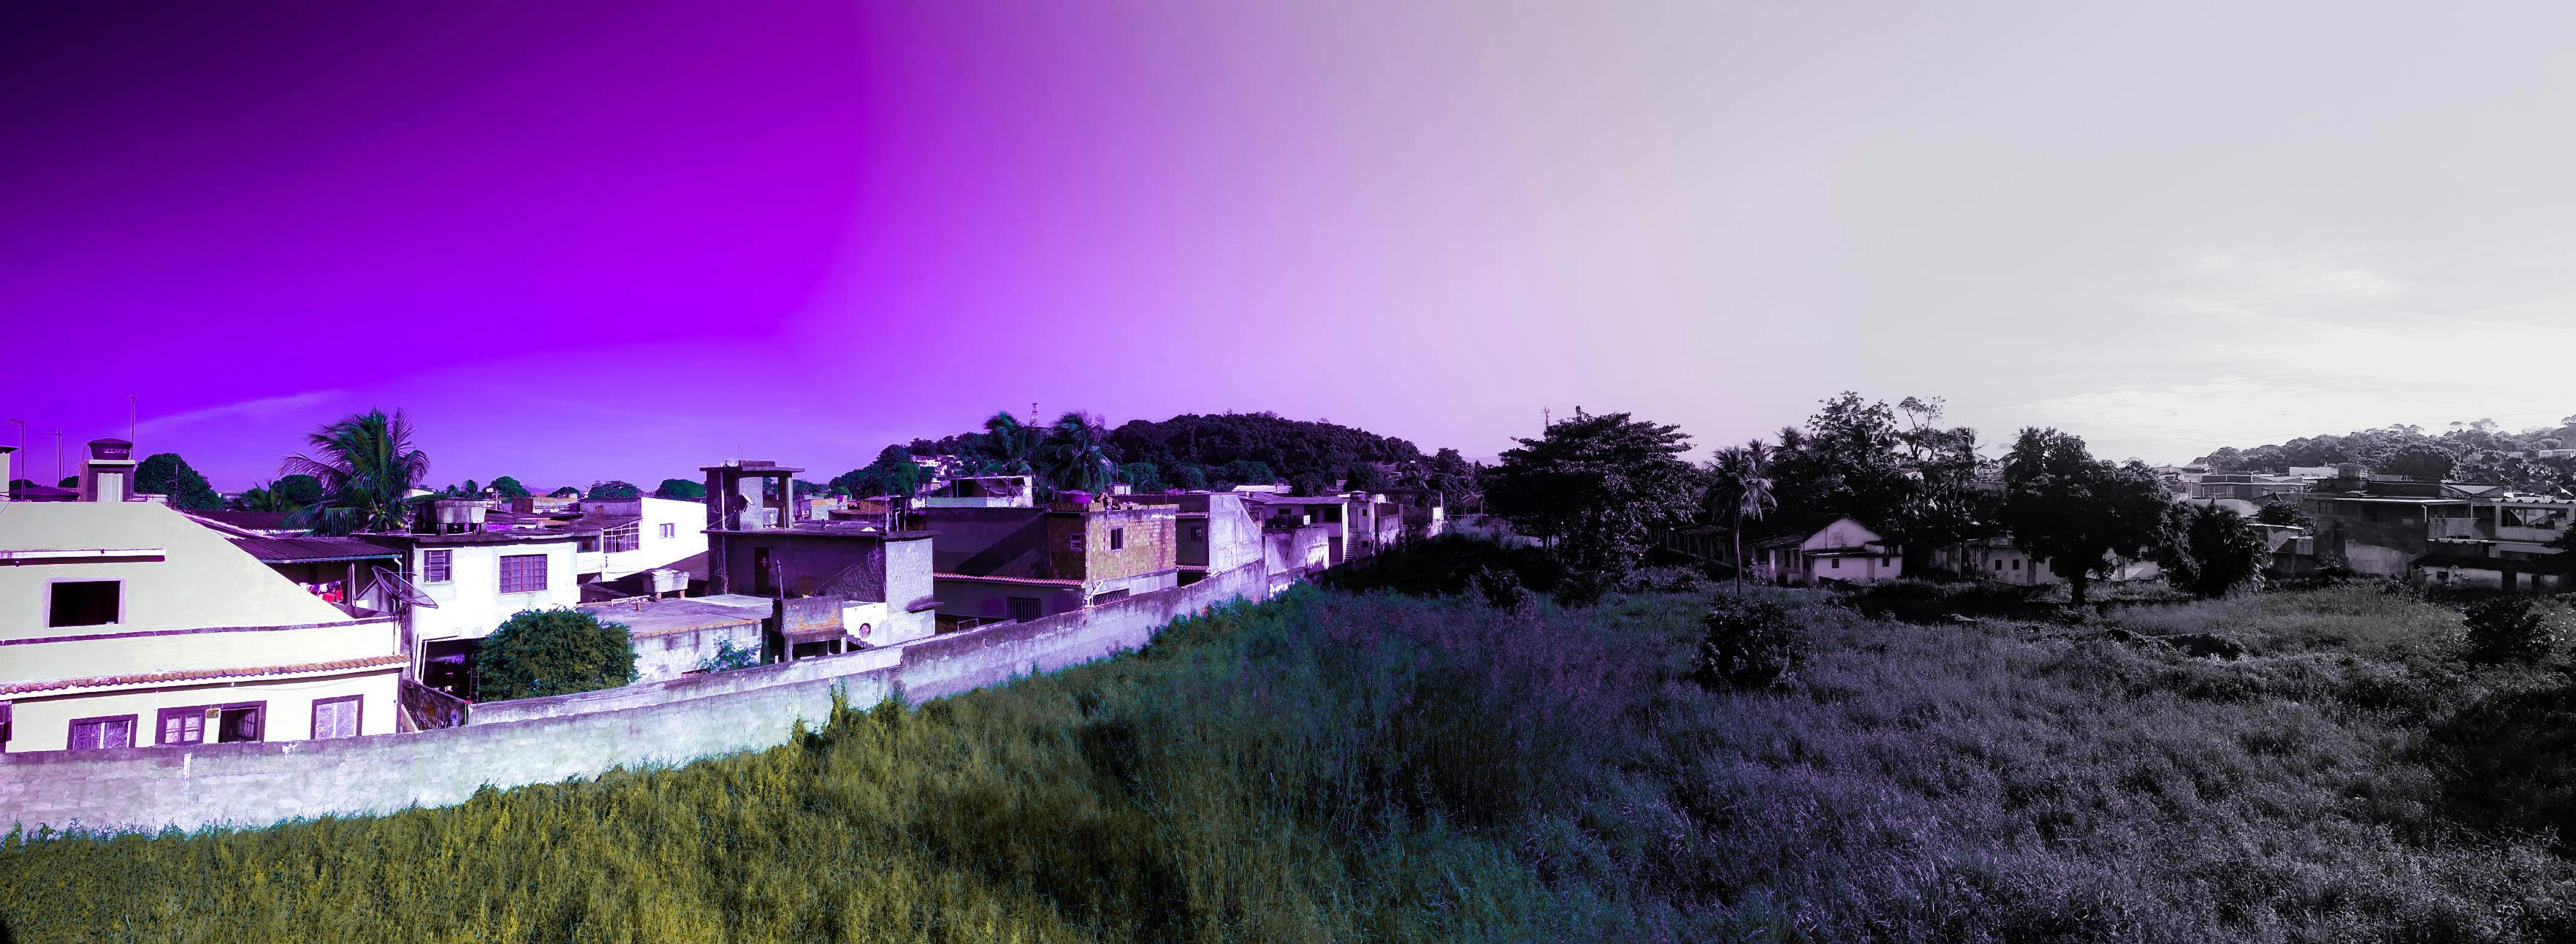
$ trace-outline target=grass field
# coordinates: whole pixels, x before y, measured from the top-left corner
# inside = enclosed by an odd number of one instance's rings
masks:
[[[1705,594],[1631,594],[1585,610],[1505,612],[1462,601],[1311,591],[1181,624],[1144,653],[913,708],[850,709],[794,745],[685,767],[485,795],[457,808],[230,833],[11,841],[0,847],[0,916],[14,940],[1472,940],[2563,940],[2576,933],[2576,869],[2552,846],[2575,722],[2562,665],[2475,667],[2454,658],[2457,612],[2368,590],[2340,589],[2121,611],[2082,626],[1998,621],[1928,626],[1870,619],[1821,597],[1792,595],[1813,655],[1783,688],[1713,693],[1686,679]],[[2242,655],[2210,658],[2153,637],[2223,634]]]

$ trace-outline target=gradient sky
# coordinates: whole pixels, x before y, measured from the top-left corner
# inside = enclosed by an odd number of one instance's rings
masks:
[[[611,477],[650,483],[738,453],[837,473],[889,442],[965,430],[996,408],[1089,409],[1111,420],[1263,408],[1490,455],[1537,428],[1540,408],[1637,411],[1717,445],[1795,422],[1833,392],[1940,396],[1992,441],[2027,423],[2077,430],[2103,455],[2168,460],[2332,430],[2491,417],[2517,429],[2576,412],[2576,172],[2576,6],[2541,4],[2471,13],[2400,4],[2032,4],[926,3],[889,4],[349,4],[19,5],[0,19],[0,414],[79,440],[124,432],[127,393],[139,397],[141,449],[180,451],[227,490],[270,476],[304,430],[371,404],[413,413],[439,482],[512,474],[539,488]],[[50,478],[50,439],[34,440],[34,469]]]

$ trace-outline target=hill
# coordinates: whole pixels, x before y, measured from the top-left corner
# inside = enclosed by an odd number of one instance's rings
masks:
[[[2559,425],[2514,432],[2505,431],[2490,420],[2450,424],[2446,430],[2431,432],[2422,427],[2401,425],[2295,439],[2283,444],[2222,448],[2194,461],[2216,472],[2283,472],[2292,467],[2320,467],[2349,462],[2361,463],[2378,472],[2430,479],[2446,478],[2506,485],[2522,491],[2565,494],[2576,487],[2576,456],[2548,454],[2576,447],[2576,416],[2568,416]]]

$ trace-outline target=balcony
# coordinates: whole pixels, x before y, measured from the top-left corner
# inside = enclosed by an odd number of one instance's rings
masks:
[[[2447,538],[2470,538],[2475,539],[2487,537],[2475,519],[2467,518],[2437,518],[2427,519],[2427,537],[2436,539]]]

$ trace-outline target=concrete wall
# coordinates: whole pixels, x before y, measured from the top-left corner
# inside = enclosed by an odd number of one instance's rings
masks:
[[[426,732],[319,741],[0,755],[0,821],[114,831],[219,825],[255,826],[323,815],[378,814],[461,802],[485,785],[503,788],[598,775],[614,768],[671,764],[785,743],[797,719],[816,725],[828,717],[833,688],[845,685],[850,701],[863,706],[892,695],[919,702],[1140,647],[1169,621],[1236,600],[1268,597],[1273,580],[1265,567],[1254,565],[1216,574],[1197,584],[1053,617],[937,636],[896,647],[630,686],[612,691],[476,705],[466,726]]]

